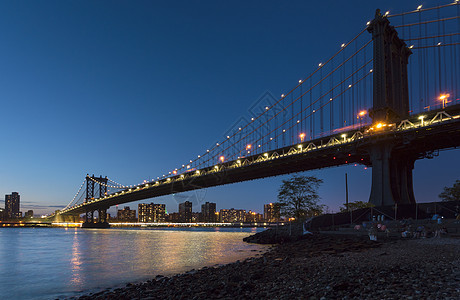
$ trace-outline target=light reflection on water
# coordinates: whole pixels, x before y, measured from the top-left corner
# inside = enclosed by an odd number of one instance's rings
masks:
[[[90,229],[38,228],[8,228],[0,230],[0,299],[47,299],[72,295],[78,292],[111,287],[127,283],[149,279],[159,274],[168,275],[215,264],[223,264],[257,254],[253,250],[264,250],[264,246],[243,243],[242,238],[256,232],[256,228],[198,228]]]

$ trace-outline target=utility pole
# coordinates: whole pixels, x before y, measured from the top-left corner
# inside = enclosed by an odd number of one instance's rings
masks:
[[[348,191],[347,175],[347,173],[345,173],[345,177],[346,193],[346,205],[347,211],[350,211],[349,206]]]
[[[348,192],[348,188],[347,173],[345,173],[345,177],[346,193],[346,206],[347,210],[350,214],[350,224],[354,223],[353,222],[352,212],[349,206]]]

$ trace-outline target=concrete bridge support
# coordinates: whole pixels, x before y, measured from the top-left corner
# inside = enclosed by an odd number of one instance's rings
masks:
[[[412,53],[403,40],[398,37],[398,33],[390,24],[387,18],[377,10],[374,20],[368,25],[368,30],[372,35],[374,51],[373,74],[373,106],[369,114],[375,124],[391,124],[407,118],[409,114],[409,102],[408,89],[407,66],[409,57]],[[386,205],[392,205],[396,203],[414,203],[415,199],[413,194],[412,173],[415,159],[399,154],[393,149],[393,145],[388,141],[377,141],[368,148],[372,167],[372,182],[370,202],[377,206]]]
[[[107,223],[107,209],[98,209],[98,222],[101,223]]]
[[[413,191],[413,186],[412,171],[414,166],[415,158],[404,155],[399,155],[393,150],[393,146],[389,144],[378,144],[371,147],[369,151],[372,168],[372,181],[371,192],[369,201],[376,206],[403,204],[415,203],[415,199]]]
[[[72,215],[67,215],[65,216],[63,221],[69,223],[75,223],[76,221],[76,217]]]
[[[94,211],[90,210],[91,211],[86,211],[85,216],[85,223],[94,223]]]
[[[107,219],[107,210],[105,207],[104,209],[100,208],[99,210],[98,208],[98,215],[97,222],[95,222],[94,213],[94,211],[87,211],[86,214],[86,219],[84,223],[82,225],[83,228],[109,228],[110,226]]]

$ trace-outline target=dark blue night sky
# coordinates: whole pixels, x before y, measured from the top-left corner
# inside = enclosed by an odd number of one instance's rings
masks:
[[[70,202],[87,173],[106,176],[124,184],[136,184],[150,178],[156,178],[202,153],[206,148],[222,138],[230,126],[267,92],[277,96],[296,85],[298,80],[307,76],[316,66],[336,52],[340,45],[356,35],[374,15],[376,8],[398,12],[414,10],[420,3],[427,7],[450,1],[324,1],[13,1],[0,3],[0,94],[1,107],[0,196],[17,190],[21,195],[21,211],[33,209],[38,213],[48,213]],[[208,189],[197,193],[199,201],[217,202],[217,208],[239,208],[263,212],[263,204],[276,201],[277,190],[284,176]],[[416,161],[414,176],[415,196],[419,202],[435,201],[444,186],[453,184],[459,177],[459,150],[443,151],[436,159]],[[344,202],[345,192],[344,173],[348,172],[350,200],[368,201],[372,171],[361,166],[349,166],[308,172],[325,180],[320,191],[323,203],[335,211]],[[151,199],[158,203],[166,203],[168,211],[177,211],[177,204],[187,194]]]

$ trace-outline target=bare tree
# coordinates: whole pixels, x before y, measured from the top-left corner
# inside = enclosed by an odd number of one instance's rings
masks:
[[[283,180],[278,195],[278,203],[281,209],[281,215],[288,217],[293,217],[297,219],[303,219],[310,216],[322,214],[323,206],[319,204],[320,198],[317,191],[323,180],[313,176],[304,176],[294,175],[289,179]]]

